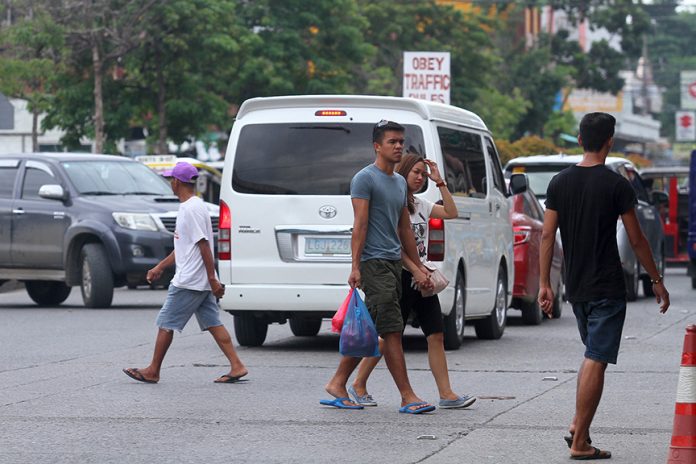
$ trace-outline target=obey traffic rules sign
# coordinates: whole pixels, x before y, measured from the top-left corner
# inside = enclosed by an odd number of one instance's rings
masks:
[[[448,104],[450,103],[450,88],[451,84],[450,65],[450,52],[404,52],[403,95],[405,97],[427,100]]]
[[[693,110],[696,109],[696,71],[682,71],[680,77],[680,81],[681,109]]]
[[[675,111],[676,122],[676,141],[696,141],[696,112],[692,111]]]

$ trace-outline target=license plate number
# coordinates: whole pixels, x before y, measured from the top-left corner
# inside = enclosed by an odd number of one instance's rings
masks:
[[[315,238],[307,237],[305,240],[305,255],[351,255],[350,238]]]

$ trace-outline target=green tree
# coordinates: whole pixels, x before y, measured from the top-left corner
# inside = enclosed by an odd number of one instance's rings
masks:
[[[129,124],[147,127],[156,138],[155,151],[159,153],[168,153],[167,142],[170,138],[177,143],[203,133],[212,125],[227,125],[231,119],[228,113],[230,99],[234,97],[231,87],[241,63],[241,43],[250,32],[241,27],[236,12],[237,1],[229,0],[170,0],[156,8],[150,9],[145,15],[144,37],[138,48],[124,60],[124,74],[125,94],[134,108],[134,116]]]
[[[364,60],[375,52],[375,48],[365,41],[364,32],[367,22],[360,14],[354,0],[314,0],[309,9],[305,0],[259,0],[254,2],[240,2],[239,11],[245,27],[254,33],[242,41],[244,60],[240,65],[236,77],[230,84],[234,89],[240,101],[257,96],[308,94],[353,93],[356,89],[356,70]]]
[[[63,47],[62,36],[60,29],[49,16],[41,11],[29,18],[23,18],[4,30],[0,34],[0,42],[4,44],[4,50],[0,57],[0,92],[15,97],[27,100],[27,109],[32,113],[32,151],[38,151],[39,117],[49,106],[51,90],[51,78],[55,75],[58,68]]]

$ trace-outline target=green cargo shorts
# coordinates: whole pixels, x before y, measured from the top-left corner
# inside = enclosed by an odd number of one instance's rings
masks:
[[[402,333],[404,326],[399,302],[401,297],[401,275],[402,265],[400,260],[371,259],[360,263],[361,281],[361,288],[365,294],[365,303],[371,316],[380,335],[393,332]]]

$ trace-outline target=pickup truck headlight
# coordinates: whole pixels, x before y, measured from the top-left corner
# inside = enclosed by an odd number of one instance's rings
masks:
[[[127,229],[136,230],[157,231],[159,229],[155,221],[149,214],[137,213],[126,213],[114,212],[112,215],[115,221],[122,227]]]

